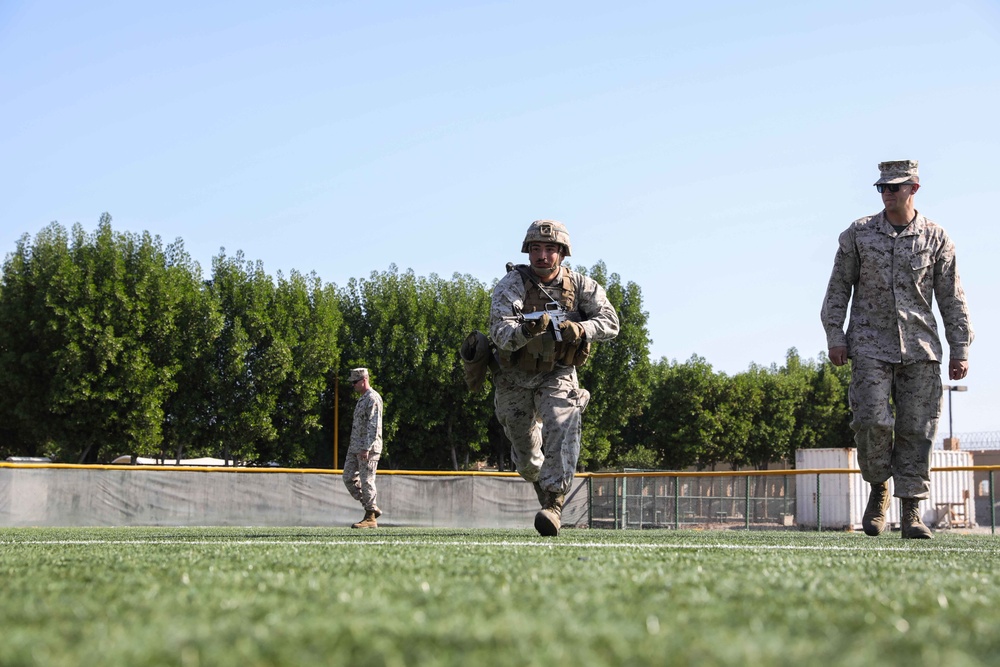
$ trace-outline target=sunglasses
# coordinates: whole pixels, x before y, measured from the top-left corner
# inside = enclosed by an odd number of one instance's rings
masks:
[[[887,190],[890,192],[895,193],[899,191],[901,186],[907,184],[877,184],[876,186],[877,192],[881,194]]]

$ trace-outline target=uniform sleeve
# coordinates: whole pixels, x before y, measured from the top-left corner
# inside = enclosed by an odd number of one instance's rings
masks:
[[[974,332],[971,326],[966,298],[957,270],[955,246],[947,237],[934,267],[934,292],[944,325],[946,340],[950,346],[950,359],[968,360],[968,349],[974,338]]]
[[[847,339],[844,329],[848,309],[854,286],[858,281],[860,264],[854,240],[854,226],[840,234],[838,248],[821,310],[821,320],[826,333],[828,348],[847,347]]]
[[[608,299],[604,288],[592,278],[584,277],[581,287],[578,302],[578,308],[583,318],[581,324],[584,329],[586,339],[595,342],[611,340],[618,335],[620,328],[619,318],[615,309]]]
[[[366,425],[365,440],[362,447],[367,450],[372,450],[375,446],[380,438],[382,419],[382,402],[369,397],[369,403],[366,407]]]
[[[527,340],[521,328],[521,319],[519,314],[522,310],[525,293],[523,279],[517,271],[512,271],[500,280],[494,289],[491,301],[490,320],[490,337],[495,345],[500,349],[511,351],[518,350],[526,344]]]

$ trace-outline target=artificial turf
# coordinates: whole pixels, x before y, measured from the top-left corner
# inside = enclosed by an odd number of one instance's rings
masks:
[[[533,531],[382,528],[373,531],[321,528],[0,528],[0,578],[2,582],[0,665],[324,665],[814,665],[994,665],[1000,660],[1000,589],[997,580],[1000,540],[990,535],[939,533],[932,541],[902,541],[896,532],[873,539],[857,533],[566,530],[556,539],[539,538]]]

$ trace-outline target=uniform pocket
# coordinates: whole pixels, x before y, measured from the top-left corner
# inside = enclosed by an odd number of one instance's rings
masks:
[[[911,269],[915,271],[927,268],[932,265],[933,259],[929,248],[918,252],[911,257]]]

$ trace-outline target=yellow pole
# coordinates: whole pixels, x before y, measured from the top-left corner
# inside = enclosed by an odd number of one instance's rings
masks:
[[[339,376],[335,377],[334,398],[334,415],[333,454],[333,463],[332,468],[337,470],[339,459]]]

